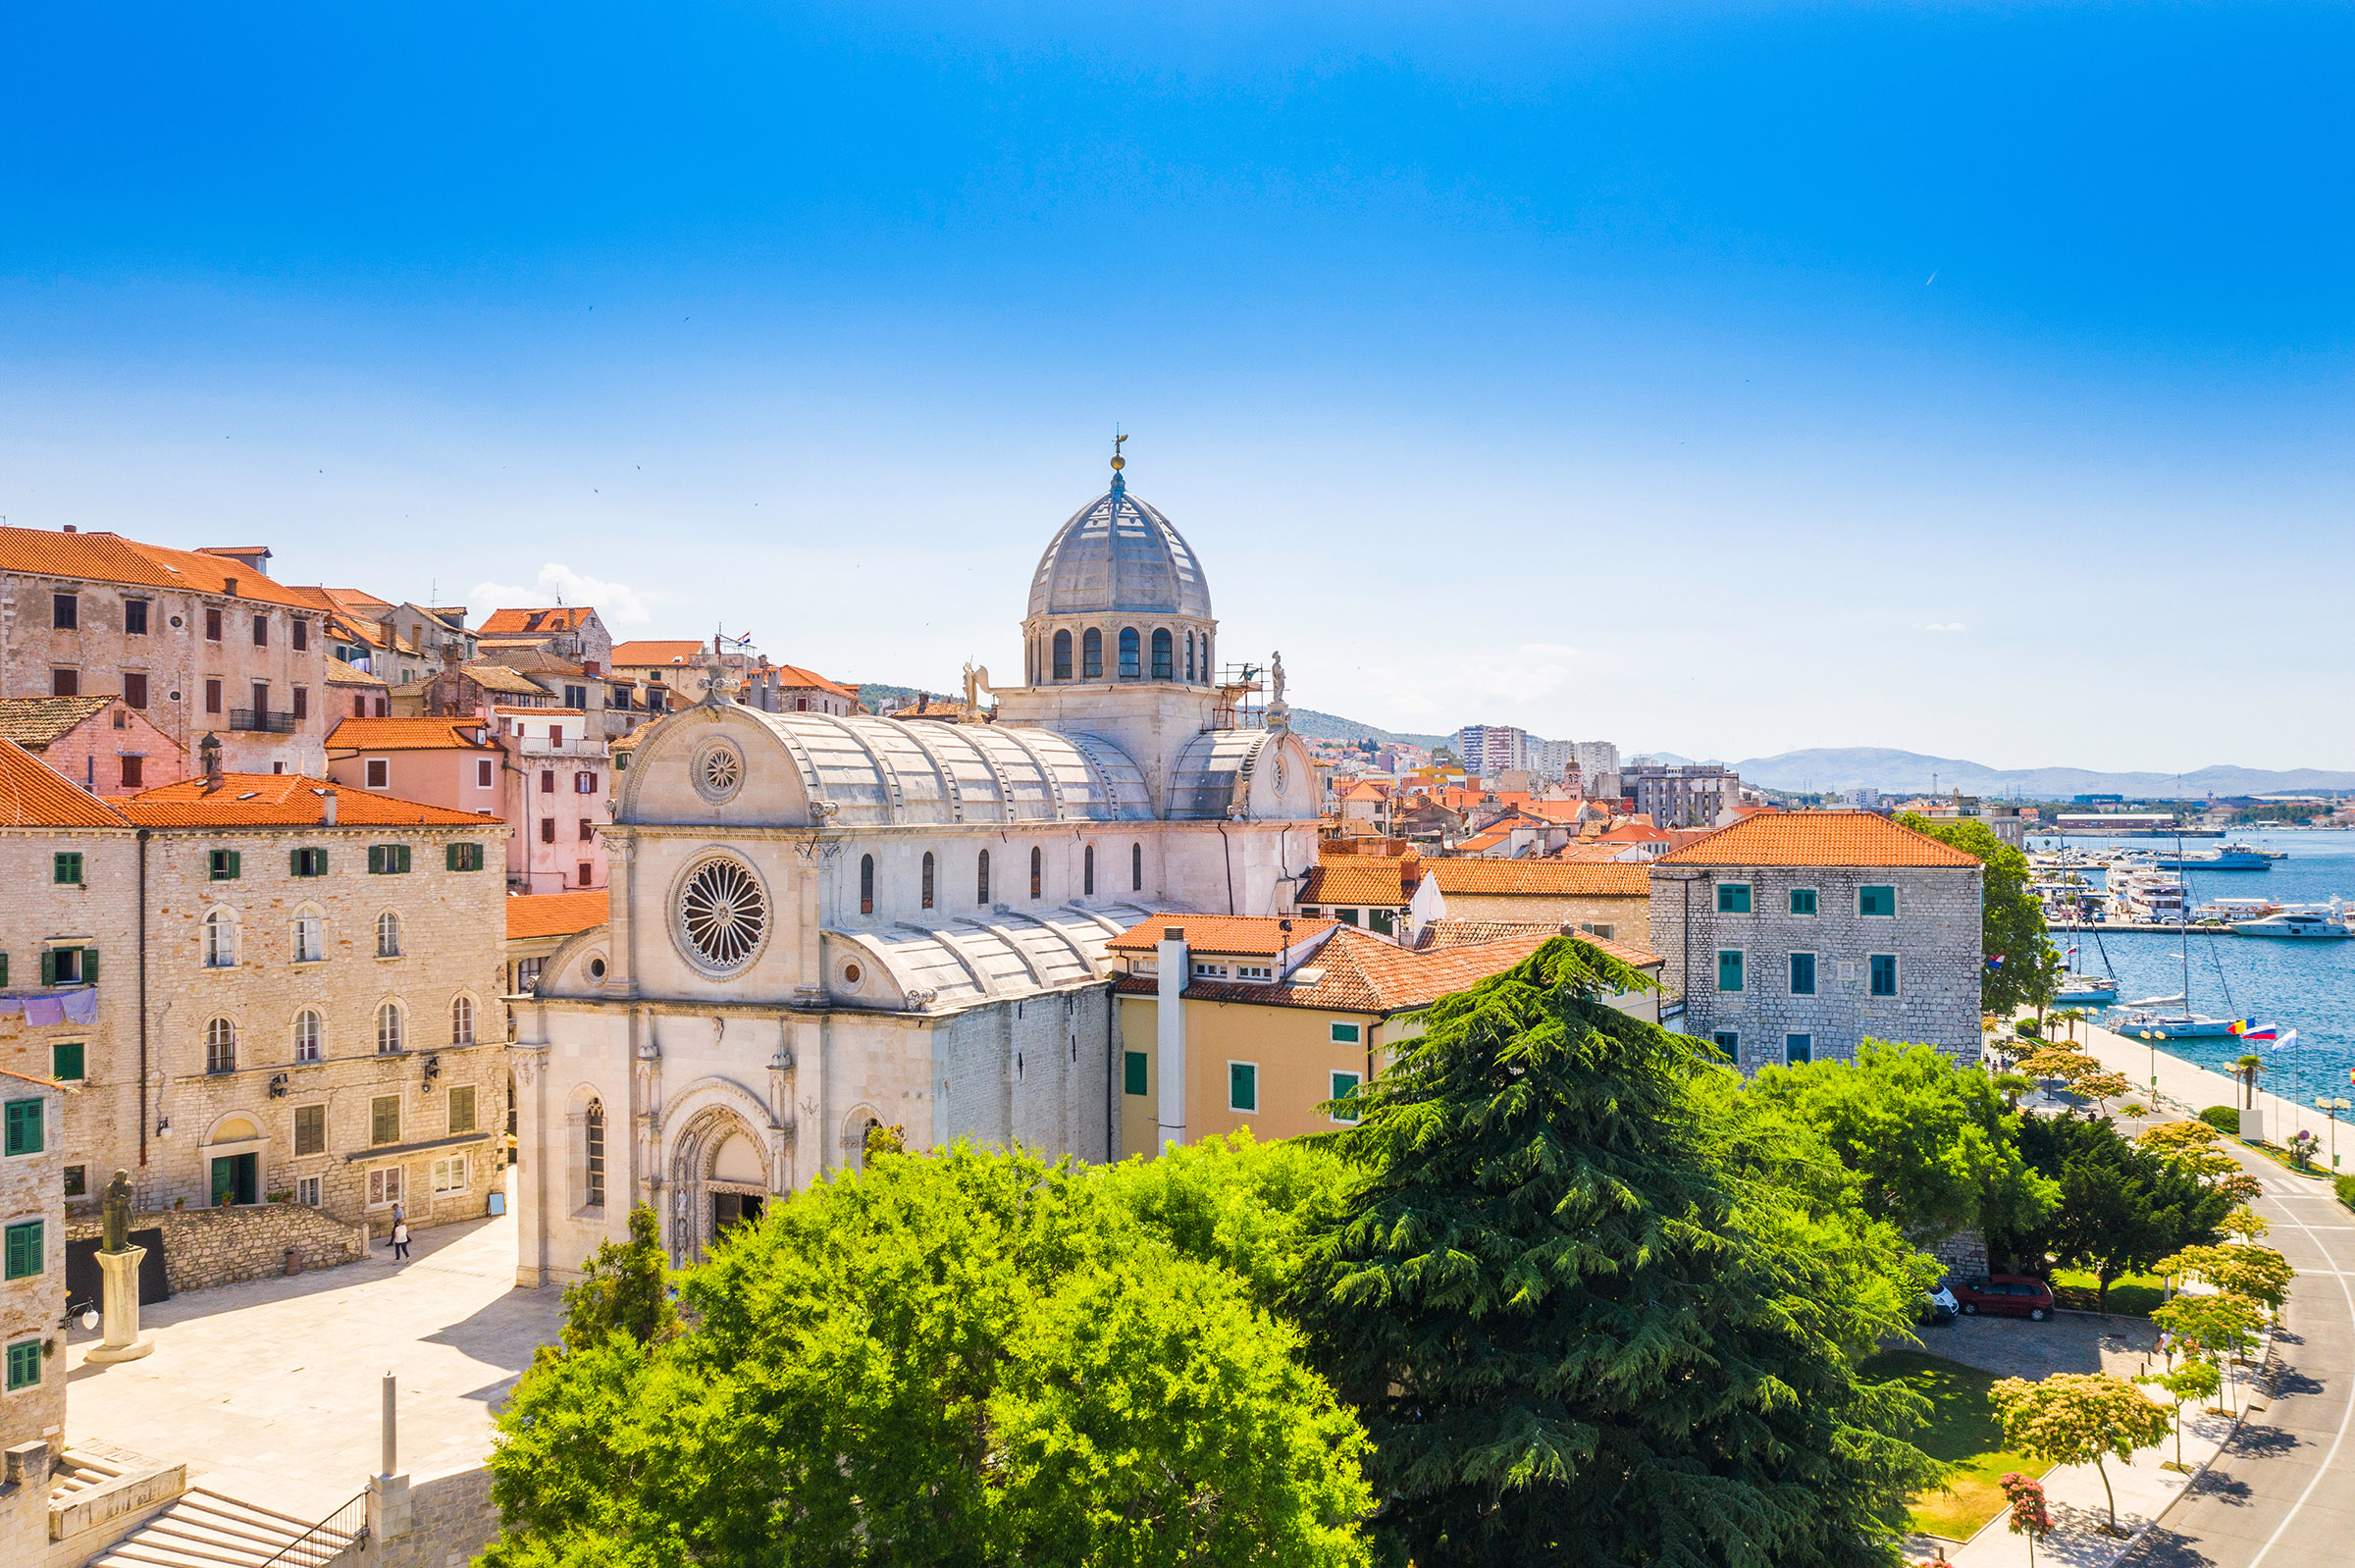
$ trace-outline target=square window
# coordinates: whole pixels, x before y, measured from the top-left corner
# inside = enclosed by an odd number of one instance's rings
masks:
[[[1230,1089],[1230,1111],[1256,1115],[1258,1109],[1257,1078],[1257,1064],[1229,1062]]]
[[[127,755],[118,757],[120,785],[128,790],[143,787],[143,757]]]
[[[53,629],[78,629],[78,596],[70,593],[53,594]]]
[[[53,882],[58,885],[81,885],[83,878],[83,855],[78,852],[66,853],[56,853],[53,858]]]
[[[321,1206],[321,1178],[317,1176],[299,1177],[295,1184],[296,1202],[304,1206],[316,1208]]]
[[[1355,1023],[1336,1023],[1330,1025],[1330,1038],[1333,1043],[1359,1044],[1362,1040],[1362,1025]]]
[[[447,1132],[452,1135],[473,1132],[476,1128],[476,1089],[470,1085],[457,1085],[450,1088],[446,1094]]]
[[[211,715],[218,715],[223,712],[224,695],[223,681],[217,679],[207,679],[204,684],[204,711]]]
[[[365,762],[365,780],[364,787],[370,789],[389,789],[389,758],[368,758]]]
[[[323,1154],[326,1150],[326,1107],[322,1105],[301,1106],[295,1109],[293,1124],[293,1151],[296,1156]]]
[[[1744,989],[1745,977],[1745,954],[1739,950],[1721,950],[1717,955],[1718,990],[1722,992],[1740,992]]]
[[[209,607],[205,610],[204,621],[204,635],[206,640],[216,642],[223,641],[223,626],[222,611],[216,607]]]
[[[1586,934],[1609,940],[1615,936],[1615,923],[1596,923],[1581,922],[1580,929]]]
[[[540,839],[543,844],[552,844],[555,840],[555,823],[553,817],[541,819],[540,828]]]
[[[1812,953],[1792,953],[1789,962],[1789,988],[1792,995],[1816,995],[1816,956]]]
[[[4,1114],[4,1141],[0,1144],[8,1157],[43,1152],[45,1145],[44,1102],[36,1098],[6,1102]]]
[[[87,1191],[86,1184],[86,1166],[74,1165],[63,1168],[63,1195],[69,1198],[85,1196]]]
[[[308,622],[297,617],[290,624],[292,648],[296,651],[308,651]]]
[[[1739,1051],[1739,1035],[1737,1031],[1716,1031],[1713,1035],[1713,1044],[1728,1057],[1738,1059]]]
[[[79,695],[78,671],[71,668],[60,668],[52,670],[52,697],[70,697]]]
[[[486,789],[493,788],[495,783],[494,764],[490,759],[477,759],[476,768],[476,787]]]
[[[44,1223],[36,1220],[8,1225],[5,1231],[5,1279],[12,1280],[29,1278],[44,1273]]]
[[[1785,1061],[1787,1065],[1795,1066],[1805,1065],[1812,1061],[1811,1034],[1794,1033],[1786,1035]]]
[[[402,1167],[395,1166],[369,1172],[367,1205],[371,1208],[388,1207],[401,1202],[403,1195]]]
[[[371,1102],[371,1144],[377,1146],[398,1142],[400,1135],[400,1100],[396,1096],[374,1097]]]
[[[41,1341],[36,1338],[17,1342],[7,1346],[6,1386],[11,1391],[37,1385],[42,1378],[42,1358]]]
[[[65,1081],[79,1081],[85,1077],[85,1042],[57,1042],[52,1045],[52,1076]]]
[[[212,881],[236,880],[241,876],[241,852],[230,850],[213,850],[208,854],[208,879]]]
[[[1817,892],[1812,889],[1795,889],[1790,892],[1789,899],[1790,915],[1797,916],[1811,916],[1817,915]]]
[[[1334,1071],[1331,1074],[1331,1099],[1335,1104],[1330,1118],[1336,1123],[1353,1124],[1360,1119],[1355,1101],[1362,1079],[1361,1074],[1353,1071]]]
[[[1716,889],[1716,914],[1746,915],[1752,913],[1752,886],[1746,883],[1720,883]]]
[[[432,1192],[438,1197],[463,1192],[468,1184],[468,1158],[462,1154],[435,1160],[432,1167]]]
[[[268,618],[266,614],[257,613],[252,616],[252,642],[255,647],[266,647],[268,643]]]
[[[1896,889],[1892,886],[1861,886],[1858,891],[1858,915],[1864,916],[1894,917],[1896,914]]]
[[[1124,1088],[1126,1095],[1142,1097],[1148,1093],[1148,1068],[1146,1055],[1141,1052],[1129,1051],[1125,1053],[1124,1070]]]
[[[126,633],[130,635],[146,635],[148,631],[149,601],[132,599],[126,600],[124,604]]]
[[[143,672],[125,672],[123,676],[123,697],[126,704],[131,708],[144,709],[149,706],[149,694],[148,675]],[[117,715],[117,727],[123,727],[119,711]]]
[[[1898,956],[1882,954],[1869,956],[1869,994],[1878,997],[1895,997],[1898,993]]]

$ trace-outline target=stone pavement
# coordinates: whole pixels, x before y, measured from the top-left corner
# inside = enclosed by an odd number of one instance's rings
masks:
[[[2108,1372],[2127,1379],[2151,1368],[2157,1333],[2147,1319],[2117,1316],[2107,1318],[2063,1310],[2043,1325],[2016,1318],[1986,1316],[1962,1317],[1948,1325],[1919,1329],[1921,1351],[2000,1376],[2037,1380],[2059,1373]]]
[[[399,1464],[419,1477],[478,1463],[491,1450],[491,1417],[540,1344],[553,1340],[561,1318],[561,1290],[515,1288],[516,1227],[511,1204],[507,1216],[416,1231],[410,1260],[396,1266],[381,1244],[364,1263],[200,1291],[145,1310],[142,1325],[157,1346],[145,1359],[107,1366],[84,1363],[99,1334],[74,1328],[69,1348],[68,1441],[99,1437],[161,1461],[187,1461],[190,1481],[247,1502],[318,1519],[359,1492],[378,1464],[382,1375],[398,1373]]]

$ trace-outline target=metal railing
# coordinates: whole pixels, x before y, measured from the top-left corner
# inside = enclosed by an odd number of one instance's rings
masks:
[[[261,709],[232,708],[229,715],[230,730],[279,734],[289,734],[295,731],[296,717],[292,712]]]
[[[324,1519],[308,1527],[303,1534],[264,1562],[260,1568],[322,1568],[366,1538],[366,1493],[364,1490]]]
[[[527,737],[518,739],[518,750],[523,755],[593,758],[602,758],[607,755],[607,742],[602,737],[568,737],[559,743],[541,737]]]

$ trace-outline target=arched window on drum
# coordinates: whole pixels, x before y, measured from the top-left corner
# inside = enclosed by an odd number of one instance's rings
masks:
[[[990,858],[988,850],[982,850],[978,855],[976,884],[976,901],[980,906],[987,907],[991,901],[990,872]]]
[[[1073,677],[1073,645],[1071,633],[1067,630],[1058,630],[1053,639],[1052,677],[1055,681],[1070,681]]]
[[[1095,892],[1095,865],[1096,854],[1094,846],[1090,845],[1083,849],[1083,896],[1093,896]]]
[[[1174,660],[1174,641],[1169,629],[1156,629],[1152,635],[1152,679],[1166,681],[1175,679]]]
[[[929,851],[922,856],[920,887],[921,908],[928,910],[935,907],[935,885],[936,867],[934,855]]]
[[[1091,628],[1084,633],[1081,642],[1082,660],[1080,677],[1084,680],[1101,680],[1103,675],[1103,642],[1101,629]]]
[[[1136,628],[1124,628],[1119,636],[1120,675],[1122,679],[1132,680],[1139,677],[1140,641]]]
[[[860,871],[860,912],[864,915],[874,914],[875,872],[873,856],[862,856]]]
[[[1029,896],[1032,901],[1038,901],[1042,896],[1043,884],[1043,854],[1041,848],[1033,847],[1029,857]]]
[[[1132,891],[1141,891],[1143,886],[1142,863],[1142,850],[1141,843],[1132,844],[1131,866]]]

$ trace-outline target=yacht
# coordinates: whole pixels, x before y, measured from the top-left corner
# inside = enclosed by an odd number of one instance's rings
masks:
[[[2062,977],[2053,998],[2055,1004],[2063,1006],[2096,1005],[2107,1006],[2118,1001],[2119,989],[2115,980],[2104,976],[2070,973]]]
[[[2186,915],[2185,885],[2175,876],[2155,868],[2114,866],[2107,879],[2112,916],[2116,919],[2171,925],[2183,922]]]
[[[2194,922],[2214,924],[2232,924],[2259,920],[2278,913],[2282,906],[2276,902],[2259,898],[2219,898],[2197,906],[2192,913]]]
[[[2118,1020],[2107,1025],[2112,1032],[2133,1040],[2147,1034],[2162,1038],[2219,1037],[2231,1035],[2235,1020],[2197,1015],[2182,1007],[2183,997],[2148,999],[2147,1003],[2128,1004],[2128,1010]]]
[[[2158,855],[2154,860],[2155,866],[2163,869],[2179,871],[2200,870],[2270,870],[2273,862],[2271,857],[2246,845],[2232,844],[2213,850]]]
[[[2238,934],[2248,936],[2304,939],[2339,939],[2355,937],[2355,932],[2341,919],[2330,914],[2309,909],[2285,909],[2259,918],[2232,921],[2230,928]]]

